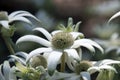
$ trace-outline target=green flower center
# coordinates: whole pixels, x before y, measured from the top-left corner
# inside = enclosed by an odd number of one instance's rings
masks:
[[[41,66],[43,66],[45,69],[47,67],[47,63],[46,59],[42,56],[34,56],[30,62],[31,66],[34,68]]]
[[[52,44],[54,48],[59,49],[64,49],[70,47],[72,44],[73,46],[74,40],[74,39],[71,34],[70,34],[66,32],[58,32],[60,33],[56,33],[53,37],[52,40]]]
[[[77,74],[80,74],[80,72],[85,71],[87,71],[88,68],[92,66],[90,62],[88,61],[81,61],[80,63],[76,64],[75,71]]]
[[[0,20],[8,20],[8,16],[7,12],[3,11],[1,11],[0,14]]]

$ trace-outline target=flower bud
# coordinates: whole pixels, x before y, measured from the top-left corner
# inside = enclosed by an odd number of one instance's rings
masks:
[[[39,55],[40,56],[34,56],[30,61],[30,65],[34,68],[41,66],[43,66],[45,69],[47,66],[47,62],[45,58],[43,56]]]
[[[88,68],[92,66],[92,64],[88,61],[81,61],[81,62],[76,64],[75,71],[77,74],[80,74],[80,72],[85,71],[87,71]]]

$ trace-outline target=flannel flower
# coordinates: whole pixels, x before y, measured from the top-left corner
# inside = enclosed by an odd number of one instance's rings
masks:
[[[113,80],[114,73],[117,73],[117,71],[114,67],[114,65],[119,64],[120,64],[120,61],[109,59],[105,59],[100,61],[94,62],[93,61],[93,66],[89,68],[88,69],[87,71],[91,74],[92,74],[98,71],[99,72],[96,78],[96,80]]]
[[[92,73],[93,75],[98,74],[97,75],[95,79],[96,80],[113,80],[114,74],[115,73],[117,73],[117,71],[114,67],[114,65],[119,64],[120,64],[120,61],[109,59],[103,59],[105,60],[97,61],[84,61],[84,60],[79,63],[78,62],[75,68],[75,73],[71,73],[73,74],[68,78],[64,80],[93,80],[93,76],[91,78]]]
[[[39,21],[37,18],[28,12],[26,11],[18,11],[12,12],[12,13],[8,15],[8,13],[4,11],[1,11],[0,14],[0,26],[1,24],[4,28],[9,29],[10,28],[10,24],[16,21],[21,21],[31,24],[31,21],[25,17],[29,17],[34,19],[38,21]]]
[[[36,28],[32,30],[34,31],[38,31],[42,33],[47,39],[47,40],[41,37],[34,35],[27,35],[23,36],[17,40],[16,44],[26,41],[30,41],[38,43],[41,45],[45,46],[46,47],[41,47],[34,50],[30,52],[28,56],[27,55],[27,60],[25,61],[29,62],[29,61],[32,57],[43,53],[43,56],[47,57],[46,58],[48,63],[47,68],[48,66],[48,71],[51,73],[53,73],[56,68],[57,64],[60,63],[62,64],[66,62],[68,66],[71,70],[74,70],[75,59],[76,61],[80,61],[81,59],[81,54],[82,54],[81,50],[81,46],[85,47],[90,50],[90,51],[95,52],[95,51],[94,47],[98,48],[102,53],[103,51],[103,49],[95,42],[89,39],[83,38],[84,35],[82,33],[75,31],[77,30],[80,23],[79,21],[76,25],[73,25],[72,17],[71,19],[70,17],[68,21],[68,25],[65,29],[64,25],[62,25],[62,30],[58,30],[54,31],[50,34],[48,31],[43,28]],[[61,66],[66,66],[64,65],[63,65]]]

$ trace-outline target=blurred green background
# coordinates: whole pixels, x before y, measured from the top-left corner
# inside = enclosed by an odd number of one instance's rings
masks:
[[[105,53],[107,54],[101,55],[100,56],[99,50],[96,55],[91,57],[91,56],[87,54],[89,52],[85,51],[84,53],[85,53],[83,57],[84,59],[88,59],[89,58],[92,60],[99,60],[105,58],[119,59],[119,46],[120,48],[119,41],[120,25],[120,21],[119,17],[114,20],[108,25],[107,22],[111,16],[115,14],[116,12],[120,11],[120,0],[0,0],[0,10],[2,11],[6,11],[9,13],[19,10],[24,10],[28,11],[34,15],[41,20],[42,24],[37,23],[34,21],[32,22],[35,22],[34,26],[31,26],[27,24],[21,23],[16,23],[17,29],[17,30],[12,38],[12,39],[14,42],[15,43],[18,38],[23,35],[28,34],[35,34],[40,35],[37,33],[32,33],[31,30],[35,27],[43,27],[47,29],[47,30],[51,32],[53,30],[57,29],[57,25],[60,23],[66,24],[68,18],[71,17],[73,18],[74,22],[75,23],[79,21],[83,21],[82,22],[79,29],[80,32],[84,33],[84,34],[87,38],[91,38],[97,41],[105,49]],[[0,36],[0,63],[4,61],[3,60],[9,58],[6,56],[10,55],[2,38]],[[32,44],[25,43],[23,43],[24,45],[25,46],[19,45],[20,50],[22,50],[26,52],[30,52],[30,50],[34,49],[37,47],[39,47],[40,46],[36,44],[30,43]],[[117,37],[112,40],[115,42],[119,42],[116,44],[112,44],[111,37],[114,33],[117,33],[118,35]],[[112,48],[108,53],[107,50],[111,47],[115,47],[114,49]],[[104,46],[104,45],[108,45],[109,46]]]

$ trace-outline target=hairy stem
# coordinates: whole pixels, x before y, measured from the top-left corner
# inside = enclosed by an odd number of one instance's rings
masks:
[[[63,53],[61,59],[61,67],[60,71],[63,72],[65,71],[65,53]]]
[[[1,38],[3,38],[6,45],[10,53],[11,54],[15,54],[15,52],[11,44],[11,39],[8,37],[1,36],[3,37]]]

